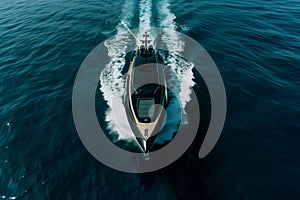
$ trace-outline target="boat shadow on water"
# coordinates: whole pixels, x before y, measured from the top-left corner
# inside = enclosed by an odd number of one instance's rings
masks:
[[[192,103],[186,105],[185,111],[187,115],[188,119],[188,123],[182,126],[182,133],[189,133],[191,130],[191,124],[195,123],[199,123],[199,127],[195,138],[191,145],[183,155],[177,160],[168,166],[162,169],[152,172],[137,175],[139,176],[141,185],[143,185],[146,191],[150,191],[154,185],[158,180],[168,182],[169,185],[180,190],[180,186],[176,184],[178,184],[178,177],[185,179],[181,181],[189,182],[190,181],[194,183],[191,185],[191,189],[198,193],[199,193],[199,187],[198,187],[206,176],[202,174],[204,165],[205,159],[201,160],[198,157],[199,150],[201,146],[207,131],[210,122],[211,112],[211,105],[209,93],[206,85],[200,74],[195,70],[193,70],[194,76],[194,80],[196,84],[193,87],[198,100],[200,113],[200,122],[193,118],[189,117],[189,113],[192,113],[193,111]],[[161,148],[169,143],[170,141],[162,145],[158,148]],[[195,176],[200,178],[196,180],[200,182],[198,183],[195,182]],[[177,132],[173,132],[173,137],[175,136]],[[196,100],[195,99],[191,99],[191,102]],[[172,123],[171,119],[169,123]]]

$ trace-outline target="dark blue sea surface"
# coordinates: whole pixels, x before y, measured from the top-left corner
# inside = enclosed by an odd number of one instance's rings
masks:
[[[1,0],[0,5],[0,198],[7,199],[185,199],[300,199],[300,159],[300,3],[296,0],[276,0],[272,1],[260,0],[247,1],[227,0],[221,1],[211,0],[195,1],[173,0],[133,1],[63,0]],[[200,132],[192,145],[182,157],[164,169],[144,175],[132,174],[117,171],[106,166],[96,160],[85,148],[78,137],[73,120],[72,111],[72,94],[74,81],[79,67],[87,55],[96,45],[117,33],[118,24],[123,20],[130,29],[140,27],[140,14],[143,1],[151,4],[150,26],[161,27],[170,15],[165,15],[166,10],[161,10],[166,4],[174,19],[173,28],[193,38],[207,50],[217,65],[224,81],[227,95],[227,116],[225,125],[219,141],[211,153],[203,159],[197,158],[202,136]],[[126,16],[121,12],[127,4]],[[202,93],[198,86],[197,92]]]

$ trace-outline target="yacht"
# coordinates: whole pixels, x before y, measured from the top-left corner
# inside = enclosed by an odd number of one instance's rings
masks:
[[[158,50],[154,49],[150,42],[148,33],[143,34],[144,39],[141,41],[142,43],[137,50],[133,51],[130,62],[128,71],[126,78],[124,100],[124,104],[128,120],[135,137],[144,153],[148,153],[158,133],[163,126],[165,119],[165,110],[167,102],[167,89],[166,80],[163,67],[163,59]]]

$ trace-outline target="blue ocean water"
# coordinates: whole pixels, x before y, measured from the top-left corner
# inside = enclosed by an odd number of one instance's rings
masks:
[[[299,162],[300,144],[299,126],[300,96],[300,3],[295,0],[271,1],[257,0],[249,2],[232,0],[218,1],[177,1],[171,0],[135,1],[58,0],[48,1],[16,0],[12,1],[4,0],[0,3],[0,155],[0,199],[137,199],[141,198],[150,199],[299,199],[300,160]],[[227,94],[228,108],[225,126],[221,137],[213,151],[205,159],[198,159],[197,154],[201,143],[196,141],[182,157],[171,165],[157,172],[141,175],[118,172],[100,163],[89,154],[80,141],[75,128],[72,115],[72,90],[76,74],[83,60],[95,46],[116,33],[121,21],[129,28],[138,28],[146,24],[159,27],[169,25],[173,28],[193,38],[207,50],[217,65],[223,78]],[[140,19],[141,9],[144,15]],[[167,5],[169,12],[164,9]]]

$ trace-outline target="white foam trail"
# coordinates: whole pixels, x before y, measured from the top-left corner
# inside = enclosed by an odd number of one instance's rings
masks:
[[[129,29],[129,25],[125,22],[121,20],[121,25],[122,23],[127,30],[135,39],[137,41],[136,35]]]
[[[118,135],[118,139],[133,139],[134,137],[129,124],[127,120],[123,120],[127,118],[125,110],[123,103],[124,87],[125,81],[123,77],[121,72],[125,64],[126,48],[130,42],[139,42],[143,39],[142,34],[146,31],[150,32],[151,24],[151,20],[152,0],[141,0],[139,5],[140,11],[139,19],[140,19],[139,27],[141,30],[137,37],[132,33],[128,27],[130,23],[133,16],[134,2],[130,0],[126,0],[122,13],[122,18],[120,22],[116,28],[117,32],[116,36],[112,39],[105,42],[105,46],[107,47],[109,56],[111,57],[111,61],[107,64],[105,68],[102,72],[100,76],[100,80],[101,86],[100,90],[103,92],[104,99],[107,101],[109,108],[106,113],[106,120],[108,123],[108,127],[110,130]],[[129,41],[128,33],[132,34],[137,41]],[[154,35],[150,33],[151,37]]]
[[[108,123],[108,127],[110,130],[118,135],[118,139],[129,139],[134,137],[131,130],[130,126],[126,118],[126,114],[123,102],[124,87],[125,81],[121,72],[125,64],[126,49],[130,42],[134,42],[129,37],[128,32],[128,28],[127,24],[131,24],[130,23],[134,13],[134,2],[130,0],[126,0],[122,12],[122,18],[116,28],[118,33],[111,39],[106,41],[105,44],[108,50],[108,54],[111,60],[105,67],[100,76],[101,90],[103,94],[104,99],[107,101],[109,108],[106,112],[106,119],[105,119]]]
[[[169,52],[169,54],[166,60],[167,63],[170,67],[173,73],[177,77],[171,77],[168,83],[168,87],[173,90],[180,100],[181,106],[183,109],[183,113],[186,114],[184,109],[186,105],[190,100],[191,88],[194,86],[192,69],[194,65],[190,62],[188,62],[179,55],[184,51],[184,47],[185,43],[181,40],[176,32],[175,32],[178,26],[175,21],[176,16],[169,10],[170,5],[167,0],[164,0],[157,4],[157,9],[161,17],[160,27],[165,29],[162,38],[163,43],[165,43]],[[187,124],[187,121],[182,122]]]
[[[140,19],[139,26],[142,29],[147,29],[149,30],[151,26],[152,9],[152,0],[140,0],[140,4],[139,6],[140,10],[139,21]]]
[[[140,31],[138,34],[137,38],[137,42],[140,47],[141,43],[142,45],[141,40],[143,40],[143,34],[146,32],[150,33],[149,34],[149,40],[151,40],[152,46],[155,37],[154,33],[151,31],[151,27],[152,9],[152,0],[140,0],[139,11],[140,9],[139,18],[139,27]]]

